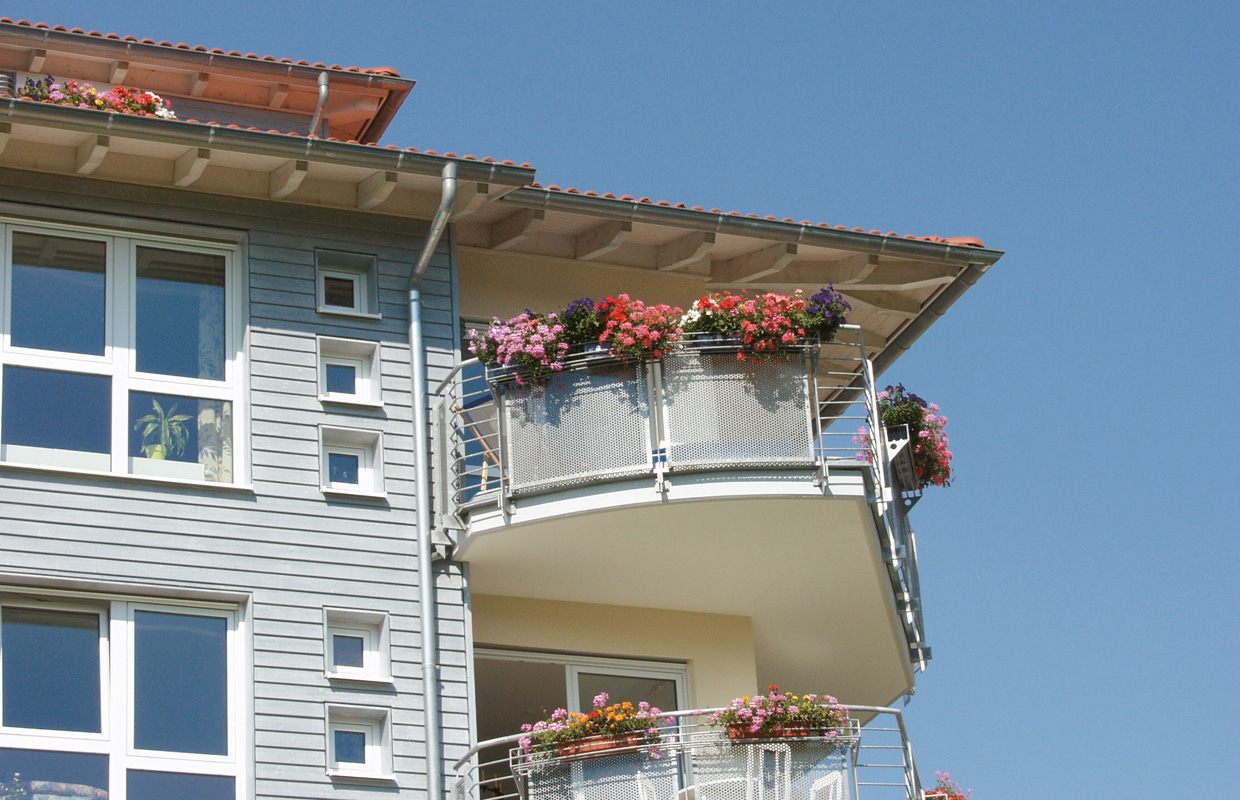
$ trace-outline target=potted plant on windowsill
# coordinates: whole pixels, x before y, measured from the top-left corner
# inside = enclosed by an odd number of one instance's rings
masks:
[[[837,738],[849,725],[848,711],[833,696],[812,694],[800,695],[781,693],[777,685],[771,684],[766,694],[734,699],[728,706],[708,717],[709,724],[723,727],[729,739],[816,737],[830,739]]]
[[[548,720],[522,725],[523,736],[518,743],[521,751],[529,762],[541,754],[569,759],[601,756],[618,749],[654,745],[661,741],[660,727],[671,722],[659,710],[642,701],[635,706],[629,701],[608,705],[609,695],[604,691],[593,699],[593,709],[587,714],[569,712],[563,708],[556,709]]]
[[[152,411],[134,422],[134,431],[141,431],[142,441],[141,448],[144,458],[131,458],[131,469],[133,473],[193,480],[204,480],[204,466],[197,461],[187,462],[177,460],[184,452],[189,440],[189,429],[186,424],[192,417],[186,414],[177,414],[176,403],[166,410],[157,399],[152,399]]]

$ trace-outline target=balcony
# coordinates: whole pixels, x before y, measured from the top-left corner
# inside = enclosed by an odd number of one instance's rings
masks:
[[[905,513],[919,493],[904,489],[889,462],[887,437],[875,422],[877,406],[871,370],[857,326],[845,326],[833,342],[793,349],[770,361],[740,362],[733,347],[699,339],[651,364],[622,363],[600,354],[581,354],[547,383],[522,385],[509,375],[484,372],[477,362],[465,362],[438,388],[435,415],[438,520],[451,539],[455,558],[470,563],[472,592],[485,595],[729,615],[751,619],[758,682],[821,686],[829,676],[833,693],[857,702],[885,705],[912,687],[912,675],[928,655],[922,632],[914,539]],[[854,441],[862,425],[880,434],[864,449]],[[601,578],[601,568],[623,578]]]
[[[660,742],[655,745],[629,745],[601,751],[574,754],[540,753],[526,755],[518,745],[519,734],[480,743],[455,765],[454,800],[755,800],[921,800],[922,791],[900,711],[892,708],[851,707],[852,725],[826,736],[771,739],[729,739],[724,730],[705,725],[708,709],[674,713],[672,723],[660,729]],[[856,724],[858,716],[871,720],[864,728]]]

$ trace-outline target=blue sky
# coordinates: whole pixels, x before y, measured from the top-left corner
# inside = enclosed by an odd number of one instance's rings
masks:
[[[1169,791],[1183,797],[1218,797],[1234,788],[1237,761],[1238,511],[1237,355],[1240,146],[1240,7],[1233,3],[690,3],[454,2],[113,4],[20,0],[5,7],[12,17],[331,63],[393,66],[419,80],[385,142],[534,163],[542,183],[920,235],[975,236],[1008,254],[887,374],[944,407],[959,479],[951,489],[931,492],[916,509],[928,631],[935,657],[907,711],[922,773],[948,769],[981,800],[1054,792],[1057,797],[1114,798]]]

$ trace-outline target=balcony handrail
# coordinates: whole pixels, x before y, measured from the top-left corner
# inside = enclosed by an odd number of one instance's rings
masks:
[[[868,786],[904,787],[905,800],[922,800],[923,792],[901,710],[893,707],[862,705],[845,705],[852,720],[859,715],[875,715],[871,723],[859,729],[858,751],[900,750],[901,764],[876,763],[872,764],[853,759],[853,768],[871,770],[901,770],[901,782],[869,780],[863,781],[854,776],[857,788]],[[509,746],[518,744],[528,733],[519,733],[477,742],[451,767],[457,777],[454,792],[455,800],[467,800],[470,783],[470,774],[480,768],[476,758],[484,750],[502,746],[509,755],[500,761],[511,765],[516,763],[517,756]],[[674,721],[664,727],[669,730],[679,729],[681,721],[691,717],[703,717],[724,710],[722,707],[668,712],[662,715]],[[899,745],[868,745],[863,742],[867,732],[874,734],[899,734]],[[895,716],[896,728],[874,727],[873,722],[881,715]]]
[[[628,364],[597,354],[574,355],[560,379],[570,392],[576,385],[598,414],[610,413],[608,431],[623,422],[628,435],[627,460],[617,460],[601,446],[578,458],[584,446],[576,434],[562,437],[575,452],[557,452],[538,436],[551,418],[561,419],[559,406],[518,387],[492,383],[476,357],[458,362],[433,391],[436,462],[435,503],[439,530],[462,530],[469,510],[485,505],[509,511],[515,495],[578,485],[647,476],[661,491],[671,470],[785,468],[812,471],[817,485],[828,485],[830,470],[849,462],[869,473],[870,501],[912,661],[919,670],[928,658],[920,600],[915,537],[908,522],[909,492],[896,482],[890,467],[885,427],[881,424],[873,367],[859,325],[845,324],[832,342],[801,345],[801,362],[760,362],[752,366],[754,378],[775,399],[764,406],[736,391],[734,377],[700,369],[684,354],[724,353],[727,345],[715,350],[698,335],[687,336],[689,346],[649,365]],[[788,431],[801,424],[804,457],[755,433],[749,440],[710,441],[703,430],[692,431],[697,417],[690,413],[676,418],[668,389],[683,388],[696,380],[716,393],[713,413],[731,413],[729,403],[750,404],[751,417],[719,418],[719,430],[744,430],[769,407],[775,407]],[[701,447],[687,455],[675,451],[672,440],[686,428],[700,436]],[[804,398],[804,412],[796,412],[795,402],[779,401],[781,386]],[[626,409],[602,408],[614,396],[624,396]],[[516,423],[535,412],[542,413],[542,422]],[[854,435],[858,425],[867,428],[868,443]],[[521,437],[540,445],[521,452]],[[577,465],[583,461],[609,464],[606,468]],[[596,416],[577,433],[597,427]]]

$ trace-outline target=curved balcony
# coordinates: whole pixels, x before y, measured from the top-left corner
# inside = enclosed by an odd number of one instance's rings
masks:
[[[833,343],[793,348],[768,361],[738,361],[734,347],[698,339],[650,364],[621,363],[602,354],[580,354],[546,383],[522,384],[512,376],[465,361],[439,389],[435,419],[438,453],[437,509],[442,528],[452,537],[455,558],[470,562],[472,590],[480,594],[733,615],[752,618],[759,683],[815,682],[825,674],[857,676],[837,693],[852,700],[886,704],[912,686],[912,670],[926,659],[920,616],[914,543],[905,512],[916,495],[893,482],[886,435],[874,422],[877,408],[871,370],[856,326],[846,326]],[[879,434],[863,449],[855,440],[862,425]],[[619,570],[620,579],[600,579],[600,565]]]
[[[478,743],[454,766],[457,778],[453,787],[455,800],[490,798],[497,800],[746,800],[763,797],[784,800],[922,800],[922,791],[900,710],[892,708],[850,707],[851,714],[871,720],[862,728],[853,719],[849,727],[822,735],[769,739],[730,739],[723,730],[705,725],[708,709],[673,713],[671,723],[661,728],[657,745],[631,744],[585,754],[525,753],[519,746],[520,734]]]

